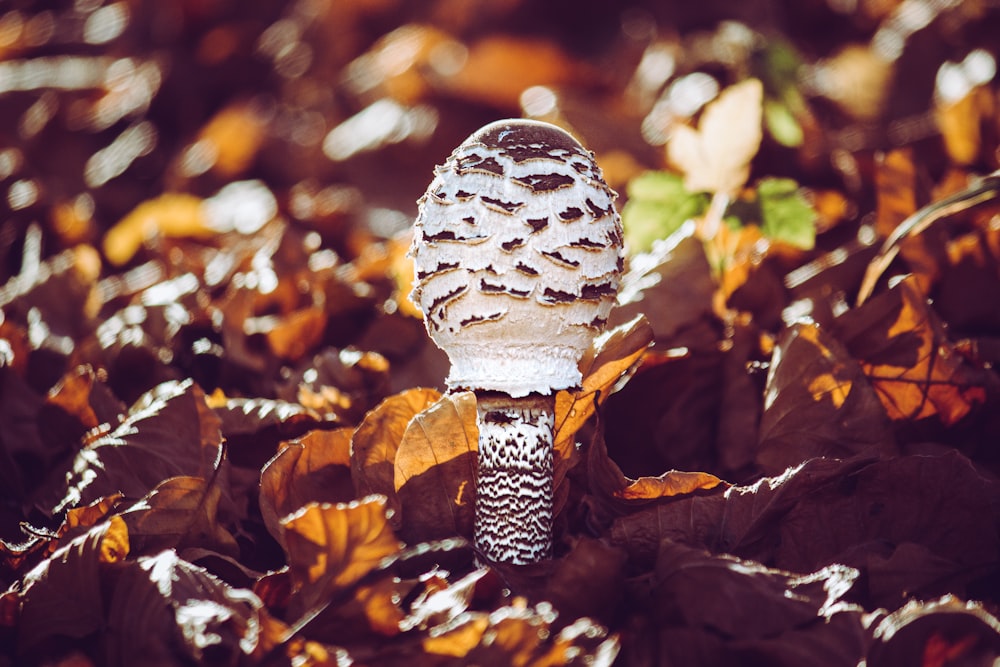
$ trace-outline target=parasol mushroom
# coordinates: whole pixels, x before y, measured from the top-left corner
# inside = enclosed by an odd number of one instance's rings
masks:
[[[452,366],[446,382],[451,390],[470,390],[476,393],[479,431],[474,545],[491,561],[524,564],[551,557],[554,394],[581,385],[578,361],[605,324],[616,297],[623,260],[621,220],[613,204],[616,194],[605,182],[592,154],[563,130],[551,124],[526,120],[505,120],[486,125],[463,142],[438,169],[420,204],[411,248],[416,280],[411,298],[423,312],[428,335],[447,353]]]

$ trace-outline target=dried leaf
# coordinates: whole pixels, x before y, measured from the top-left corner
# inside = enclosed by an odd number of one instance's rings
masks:
[[[312,431],[300,439],[284,443],[277,454],[267,463],[261,472],[259,500],[261,513],[268,530],[279,543],[284,539],[279,519],[312,502],[324,502],[329,503],[348,502],[355,496],[350,476],[350,442],[353,430],[349,428],[341,428],[333,431]]]
[[[142,203],[135,208],[105,234],[102,250],[112,264],[120,266],[130,261],[146,241],[157,235],[172,237],[187,237],[206,238],[215,234],[206,217],[202,199],[185,193],[168,193]]]
[[[986,401],[986,377],[965,362],[947,340],[943,326],[928,304],[915,278],[909,277],[861,307],[847,312],[838,319],[837,325],[840,336],[854,356],[861,360],[863,369],[892,420],[914,420],[935,416],[945,425],[952,425],[964,417],[976,405]]]
[[[294,362],[298,361],[317,348],[321,342],[327,323],[326,311],[320,307],[310,307],[297,310],[276,319],[273,326],[264,332],[271,350],[276,356],[287,362]]]
[[[378,564],[384,558],[397,552],[400,545],[388,523],[386,501],[384,497],[374,495],[348,504],[311,503],[281,520],[289,566],[295,592],[292,605],[299,615],[329,599],[335,593],[351,586]]]
[[[115,667],[133,664],[238,664],[258,648],[262,603],[251,591],[230,587],[200,568],[179,558],[173,550],[166,550],[153,557],[144,557],[123,564],[107,582],[113,590],[107,603],[106,632],[101,640],[108,664]]]
[[[367,415],[352,437],[351,448],[352,476],[358,495],[381,494],[389,498],[389,507],[398,508],[398,502],[395,498],[395,464],[396,454],[410,420],[415,416],[435,403],[442,395],[434,389],[414,388],[388,398]]]
[[[653,329],[643,315],[639,315],[599,336],[579,363],[583,379],[580,390],[573,392],[561,391],[556,394],[554,430],[554,489],[558,487],[575,461],[575,437],[577,432],[594,413],[598,405],[617,389],[616,385],[628,379],[635,370],[653,341]]]
[[[63,482],[49,493],[58,495],[52,506],[57,513],[120,491],[130,498],[140,498],[165,479],[187,475],[209,478],[220,461],[222,437],[217,416],[208,408],[203,392],[189,380],[164,383],[142,396],[131,408],[122,423],[91,441],[77,455]]]
[[[400,535],[409,542],[424,541],[460,535],[471,539],[474,518],[475,498],[475,477],[478,437],[476,402],[474,393],[466,393],[445,395],[431,406],[414,416],[406,428],[395,456],[394,488],[400,503]]]
[[[476,102],[483,102],[509,109],[517,109],[522,91],[533,86],[567,84],[590,73],[586,67],[576,62],[556,44],[548,40],[512,35],[488,35],[470,45],[462,67],[452,75],[442,78],[439,87],[453,95]]]
[[[657,625],[658,655],[668,664],[752,664],[759,660],[774,665],[854,665],[863,654],[867,640],[861,623],[862,609],[844,602],[857,582],[858,571],[836,564],[804,576],[767,568],[759,564],[725,556],[715,556],[666,541],[658,552],[654,582],[647,594],[653,598],[652,622]]]
[[[253,102],[239,101],[230,104],[217,112],[202,129],[195,143],[187,149],[187,159],[196,164],[200,161],[223,176],[229,178],[240,175],[247,170],[266,138],[267,123]]]
[[[235,538],[219,523],[217,517],[222,491],[218,484],[210,484],[200,477],[172,477],[160,483],[144,498],[123,512],[120,516],[127,524],[133,544],[133,553],[148,555],[170,548],[182,549],[191,546],[208,547],[220,553],[235,556],[239,551]]]
[[[1000,621],[979,603],[963,601],[950,595],[926,602],[913,601],[881,619],[872,630],[874,641],[869,649],[866,664],[876,667],[910,664],[928,667],[934,666],[988,664],[1000,657]]]
[[[588,475],[591,491],[603,496],[602,500],[616,506],[621,505],[615,501],[633,502],[650,501],[693,493],[697,491],[714,489],[720,485],[729,486],[715,475],[702,472],[668,471],[657,476],[645,476],[634,479],[627,478],[618,466],[609,456],[603,438],[598,436],[592,439],[588,453]]]
[[[763,86],[758,79],[748,79],[724,90],[715,101],[707,105],[696,130],[684,125],[676,126],[668,144],[668,159],[685,174],[684,185],[689,192],[710,192],[733,197],[747,181],[750,171],[750,162],[758,151],[762,137],[762,112]]]
[[[128,530],[120,518],[114,517],[109,521],[95,527],[71,541],[25,575],[17,589],[21,604],[18,622],[18,652],[23,655],[37,649],[44,642],[59,636],[82,638],[103,628],[104,610],[102,606],[101,571],[105,565],[119,562],[129,554]]]
[[[861,367],[834,337],[814,323],[797,323],[788,328],[778,340],[772,356],[765,391],[756,457],[757,464],[768,474],[777,474],[784,469],[816,456],[847,458],[860,454],[888,457],[898,453],[884,409]]]

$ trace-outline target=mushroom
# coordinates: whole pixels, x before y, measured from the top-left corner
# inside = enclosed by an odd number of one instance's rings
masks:
[[[429,336],[446,352],[452,365],[446,383],[451,390],[470,390],[476,393],[479,432],[474,545],[490,561],[525,564],[551,557],[554,393],[580,386],[579,359],[603,327],[614,304],[623,263],[623,238],[620,218],[614,207],[615,192],[605,183],[592,155],[564,130],[544,122],[513,119],[491,123],[467,138],[435,172],[435,177],[420,201],[410,253],[415,263],[415,285],[410,298],[422,311]]]

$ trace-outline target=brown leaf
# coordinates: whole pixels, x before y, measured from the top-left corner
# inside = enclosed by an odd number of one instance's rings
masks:
[[[475,499],[475,478],[478,437],[476,402],[474,393],[446,394],[431,406],[414,416],[405,430],[395,456],[394,487],[400,506],[400,535],[408,542],[425,541],[460,535],[471,539],[473,530]]]
[[[760,564],[727,556],[713,556],[665,540],[658,553],[654,579],[645,593],[652,598],[652,621],[656,624],[660,659],[668,664],[755,664],[760,660],[773,665],[854,665],[863,654],[866,642],[862,621],[863,610],[844,601],[856,583],[858,571],[837,564],[805,576],[764,567]]]
[[[909,277],[861,307],[845,313],[837,321],[838,334],[853,355],[860,360],[865,373],[890,417],[895,421],[920,419],[935,416],[945,425],[955,424],[986,398],[985,383],[987,379],[966,363],[947,340],[943,326],[928,304],[914,277]]]
[[[619,651],[619,641],[617,636],[608,637],[607,630],[589,619],[582,618],[566,626],[557,634],[552,631],[556,615],[548,604],[542,603],[533,608],[521,606],[516,599],[514,605],[498,609],[488,616],[488,623],[477,646],[463,656],[467,664],[544,665],[552,667],[563,665],[590,665],[610,667]],[[476,615],[468,615],[462,625],[470,623],[477,627],[482,627]]]
[[[1000,621],[981,604],[974,602],[964,602],[949,594],[938,599],[926,602],[913,601],[881,619],[872,631],[873,642],[868,652],[866,664],[876,667],[888,667],[892,665],[922,665],[926,667],[944,667],[952,665],[988,664],[1000,657]]]
[[[121,516],[128,526],[133,543],[133,552],[137,554],[150,555],[167,548],[181,549],[191,546],[207,547],[222,554],[235,555],[240,551],[235,539],[219,522],[217,517],[221,491],[219,484],[210,483],[199,477],[182,476],[168,479],[160,483],[144,498],[123,512]]]
[[[893,150],[880,156],[875,173],[876,199],[876,215],[875,228],[880,237],[887,238],[909,217],[927,202],[927,193],[919,187],[920,177],[914,151],[910,146]],[[904,238],[899,244],[899,252],[911,269],[919,278],[922,290],[926,293],[932,283],[937,279],[939,262],[937,256],[940,250],[936,245],[940,239],[931,234],[927,235],[915,235]]]
[[[167,382],[146,393],[130,408],[128,416],[117,427],[91,441],[77,455],[62,484],[50,492],[62,498],[53,502],[55,512],[92,502],[98,498],[119,492],[130,498],[140,498],[166,478],[188,475],[209,478],[220,461],[222,437],[219,428],[219,420],[207,405],[203,392],[191,380],[181,382]]]
[[[21,604],[18,622],[18,653],[23,654],[36,650],[46,641],[58,636],[81,638],[99,631],[103,626],[104,610],[102,606],[101,575],[102,567],[122,561],[129,553],[128,533],[123,520],[114,516],[110,521],[104,523],[75,538],[25,575],[17,588]]]
[[[323,424],[323,417],[312,410],[297,403],[265,398],[228,398],[217,391],[210,399],[210,403],[221,420],[221,429],[227,443],[228,458],[236,465],[247,468],[260,469],[276,452],[280,442],[298,437]]]
[[[292,312],[275,319],[265,335],[271,350],[276,356],[287,362],[296,362],[318,347],[322,339],[327,323],[327,317],[324,309],[320,307],[307,307]]]
[[[694,225],[685,228],[685,233],[677,232],[665,243],[659,244],[649,253],[632,258],[628,270],[623,277],[619,295],[619,304],[610,314],[609,325],[616,325],[626,322],[641,314],[648,320],[653,330],[657,348],[687,347],[693,349],[703,349],[707,346],[713,346],[717,337],[712,303],[717,286],[707,259],[703,242],[693,236]]]
[[[153,557],[144,557],[122,564],[107,581],[108,588],[114,588],[107,601],[106,632],[102,637],[102,648],[107,658],[107,664],[113,667],[135,664],[175,665],[188,664],[238,664],[258,648],[262,602],[249,590],[232,588],[198,567],[179,558],[174,550],[166,550]]]
[[[129,262],[146,241],[159,234],[165,236],[206,238],[216,233],[209,224],[201,198],[185,193],[167,193],[141,203],[105,233],[103,244],[104,254],[113,265],[120,266]]]
[[[349,428],[341,428],[331,431],[312,431],[298,440],[283,443],[277,454],[266,464],[261,473],[259,501],[262,516],[269,532],[281,543],[284,538],[279,519],[312,502],[324,502],[329,503],[348,502],[355,496],[350,476],[350,442],[353,430]]]
[[[632,503],[655,500],[693,493],[697,491],[713,489],[720,485],[729,486],[716,476],[705,472],[689,472],[674,470],[668,471],[658,476],[644,476],[634,479],[626,477],[616,463],[609,457],[604,439],[598,435],[591,441],[588,453],[588,475],[592,491],[602,495],[604,501],[616,506],[621,505],[617,501]]]
[[[587,69],[575,61],[555,43],[542,39],[513,35],[496,34],[485,36],[469,46],[468,54],[461,69],[451,75],[441,79],[439,87],[453,95],[476,102],[489,104],[503,108],[516,109],[522,92],[529,87],[540,85],[557,85],[569,83],[589,73]]]
[[[388,398],[368,413],[353,435],[351,445],[352,476],[358,497],[375,493],[387,496],[390,508],[398,509],[395,491],[395,462],[396,454],[410,420],[419,413],[428,408],[441,397],[441,393],[433,389],[416,388],[410,389]]]
[[[352,585],[366,574],[384,558],[397,552],[400,545],[388,523],[385,497],[373,495],[348,504],[311,503],[281,520],[289,566],[295,592],[291,606],[300,614],[329,599],[331,595]]]
[[[857,454],[892,457],[897,451],[884,409],[861,367],[832,335],[811,321],[792,325],[781,335],[773,352],[764,394],[764,409],[761,419],[756,462],[766,474],[776,474],[789,467],[816,456],[847,458]]]
[[[653,330],[646,318],[641,314],[601,335],[579,362],[583,380],[581,388],[575,392],[561,391],[556,394],[554,448],[555,455],[554,488],[559,486],[569,469],[575,462],[575,437],[577,432],[594,413],[597,407],[634,373],[644,355],[653,342]]]

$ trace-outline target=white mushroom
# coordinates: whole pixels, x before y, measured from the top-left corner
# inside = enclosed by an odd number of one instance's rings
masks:
[[[552,490],[552,441],[554,393],[580,385],[579,359],[603,327],[617,294],[623,261],[621,222],[613,204],[616,194],[606,184],[592,154],[561,128],[537,121],[507,120],[489,124],[465,140],[435,172],[435,178],[420,201],[411,253],[415,263],[416,283],[410,298],[422,309],[430,336],[448,355],[452,366],[446,383],[453,390],[475,390],[478,402],[479,440],[475,541],[482,554],[493,562],[530,563],[551,556]]]

